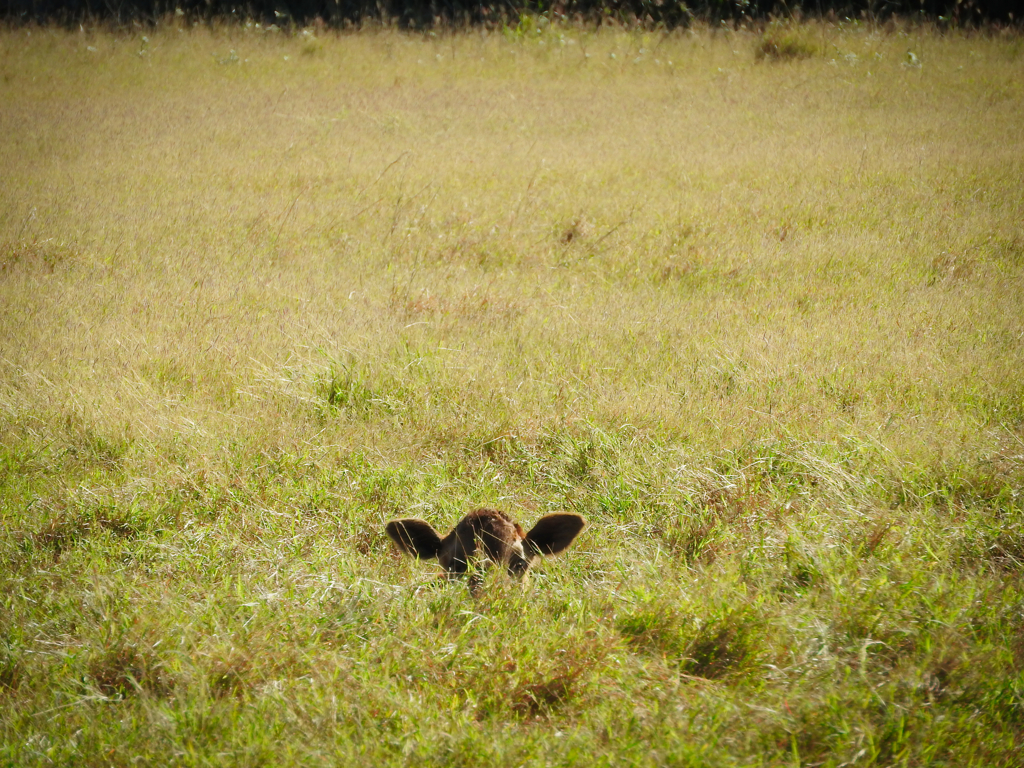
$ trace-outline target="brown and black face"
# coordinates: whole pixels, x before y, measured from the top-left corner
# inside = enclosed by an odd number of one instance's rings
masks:
[[[420,519],[406,519],[391,521],[386,526],[387,534],[403,552],[419,559],[436,558],[448,577],[455,578],[466,573],[474,562],[503,564],[511,575],[522,576],[540,555],[555,555],[565,550],[586,525],[583,516],[570,513],[557,513],[545,516],[527,534],[504,513],[497,510],[478,509],[466,515],[446,537],[442,538],[430,524]]]

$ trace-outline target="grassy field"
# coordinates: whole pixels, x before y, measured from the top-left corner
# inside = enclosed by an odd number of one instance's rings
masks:
[[[507,31],[424,34],[163,26],[137,34],[21,28],[0,33],[0,765],[551,766],[1018,766],[1024,739],[1024,41],[1017,35],[815,24],[664,34],[551,26],[540,20]],[[567,554],[541,563],[525,586],[494,575],[480,599],[393,550],[382,529],[392,517],[421,516],[443,529],[480,504],[506,509],[527,526],[550,510],[579,511],[590,524]]]

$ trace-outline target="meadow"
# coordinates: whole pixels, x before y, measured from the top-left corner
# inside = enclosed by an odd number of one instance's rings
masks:
[[[1019,766],[1024,736],[1024,40],[1015,32],[836,22],[662,31],[560,24],[530,17],[515,28],[410,34],[386,27],[343,32],[252,25],[189,26],[171,18],[151,29],[10,27],[0,34],[0,765],[22,766]],[[383,532],[388,519],[420,516],[445,531],[470,508],[505,508],[526,527],[556,509],[584,514],[590,524],[567,553],[541,562],[524,585],[491,574],[480,597],[397,552]]]

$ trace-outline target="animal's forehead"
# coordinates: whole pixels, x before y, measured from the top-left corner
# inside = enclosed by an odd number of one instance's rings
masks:
[[[480,508],[467,513],[462,520],[464,522],[489,520],[487,521],[500,521],[509,523],[513,523],[512,518],[506,513],[500,510],[485,508]]]
[[[486,530],[496,532],[506,532],[510,535],[518,534],[522,537],[521,528],[505,513],[498,510],[484,509],[478,509],[467,514],[456,524],[456,530],[464,530],[469,529],[475,531]]]

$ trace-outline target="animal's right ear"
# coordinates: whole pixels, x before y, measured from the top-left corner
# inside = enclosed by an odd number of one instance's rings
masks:
[[[403,552],[417,558],[428,559],[436,557],[441,543],[441,537],[428,522],[418,519],[404,519],[389,522],[386,526],[386,533]]]
[[[526,536],[526,540],[537,552],[547,555],[557,554],[565,550],[582,530],[586,523],[584,518],[578,514],[568,513],[554,513],[541,518]]]

